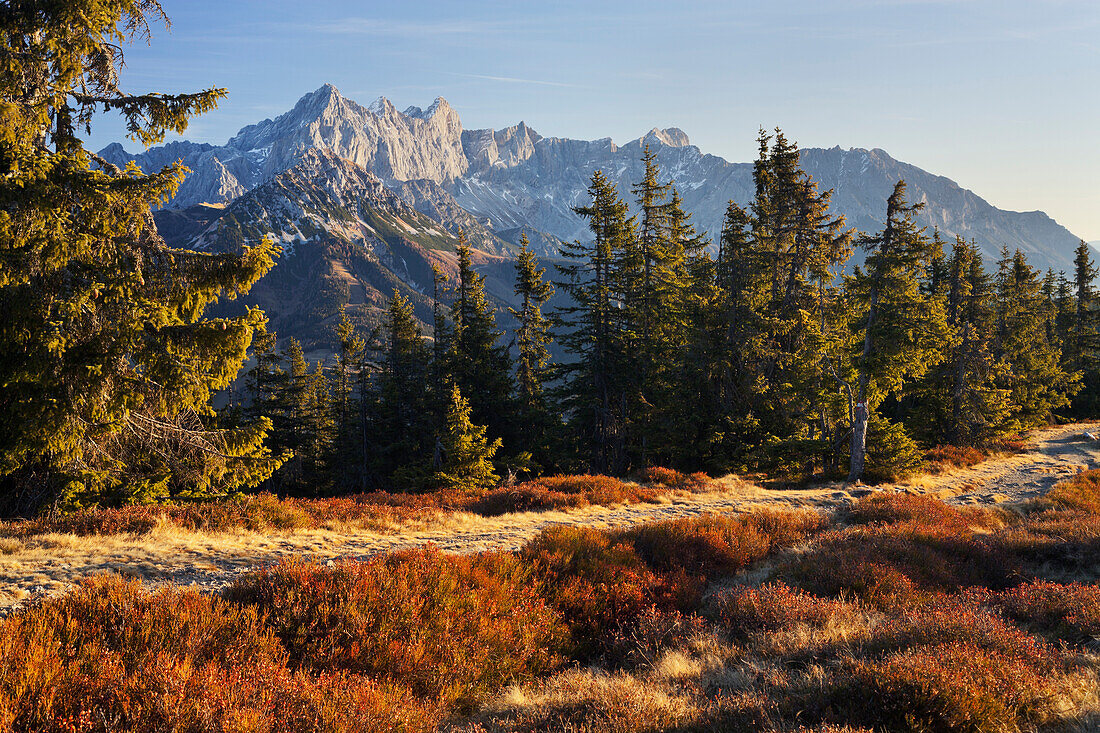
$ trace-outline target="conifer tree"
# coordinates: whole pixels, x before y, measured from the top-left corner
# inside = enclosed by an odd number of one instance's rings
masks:
[[[857,270],[849,284],[861,308],[854,330],[862,342],[855,360],[856,383],[844,382],[848,395],[852,429],[849,482],[860,480],[865,466],[869,417],[887,394],[899,392],[908,381],[920,378],[940,357],[938,349],[947,332],[942,303],[922,292],[920,277],[935,255],[935,244],[916,226],[913,217],[923,204],[907,204],[905,181],[899,181],[888,200],[885,227],[879,234],[862,236],[858,241],[868,252],[865,270]]]
[[[488,426],[491,436],[505,438],[510,446],[516,443],[515,409],[511,361],[507,346],[501,343],[503,332],[498,328],[494,308],[488,301],[484,288],[484,278],[473,269],[471,251],[464,235],[460,233],[458,247],[459,269],[454,302],[451,311],[450,349],[447,358],[449,376],[469,398],[475,421]]]
[[[498,438],[490,442],[486,436],[486,428],[472,423],[470,418],[472,409],[457,385],[452,388],[450,403],[447,410],[444,431],[440,439],[442,454],[441,466],[433,477],[434,482],[442,488],[472,493],[489,488],[500,482],[494,470],[492,459],[503,443]]]
[[[627,217],[627,207],[602,171],[596,170],[587,189],[593,203],[574,210],[587,221],[594,241],[566,243],[562,248],[563,264],[556,265],[563,279],[556,284],[569,298],[571,304],[555,310],[556,338],[571,358],[557,366],[562,381],[560,392],[562,407],[568,413],[572,435],[580,442],[579,449],[588,453],[588,465],[592,471],[621,473],[627,469],[626,445],[627,393],[624,372],[628,369],[625,346],[628,342],[615,297],[619,290],[615,265],[619,254],[634,245],[634,220]]]
[[[439,424],[432,409],[433,396],[428,384],[430,372],[430,353],[411,305],[406,298],[395,291],[389,302],[383,322],[383,356],[376,386],[376,400],[368,412],[372,436],[370,481],[378,488],[420,489],[432,471],[435,454],[435,433]]]
[[[1049,340],[1047,327],[1051,305],[1043,292],[1043,284],[1038,272],[1027,264],[1026,257],[1018,250],[1011,256],[1005,248],[998,266],[996,281],[997,307],[997,334],[993,352],[999,361],[1000,375],[998,386],[1010,391],[1014,411],[1013,416],[1025,430],[1048,423],[1054,410],[1068,405],[1070,398],[1079,388],[1080,373],[1067,371],[1062,367],[1060,349]]]
[[[1082,387],[1073,402],[1074,413],[1084,416],[1094,416],[1100,403],[1100,302],[1095,285],[1095,280],[1100,272],[1095,265],[1089,245],[1082,240],[1075,251],[1072,303],[1072,311],[1069,319],[1071,326],[1065,330],[1062,344],[1064,365],[1067,370],[1081,373]]]
[[[262,445],[271,423],[264,418],[232,429],[217,429],[209,398],[234,380],[265,317],[256,309],[236,319],[207,319],[203,314],[209,304],[243,294],[273,265],[274,245],[260,241],[236,254],[218,255],[170,249],[156,233],[149,208],[170,198],[185,174],[179,163],[147,176],[132,165],[121,171],[85,150],[79,132],[88,132],[96,112],[120,112],[132,138],[147,146],[160,141],[168,131],[183,132],[190,116],[210,110],[226,93],[220,89],[182,95],[122,93],[119,84],[123,42],[149,37],[150,21],[168,21],[157,0],[12,0],[0,12],[0,40],[5,61],[0,67],[0,256],[0,410],[6,416],[0,428],[0,491],[8,508],[26,510],[50,501],[65,506],[220,494],[252,486],[267,478],[280,463]]]
[[[290,338],[285,347],[287,367],[286,395],[282,400],[284,415],[282,420],[277,419],[273,444],[289,448],[296,456],[280,474],[286,474],[285,481],[289,487],[316,493],[327,487],[335,460],[336,424],[328,380],[319,361],[311,370],[299,340]]]
[[[985,269],[977,246],[958,237],[948,258],[944,258],[941,276],[950,335],[941,348],[944,360],[928,372],[920,389],[914,419],[928,444],[948,444],[970,446],[986,445],[1016,429],[1009,392],[997,386],[999,375],[993,352],[993,341],[996,331],[993,283]]]
[[[516,263],[515,295],[520,302],[520,309],[508,308],[517,321],[516,340],[518,350],[517,363],[517,376],[522,444],[543,463],[550,461],[547,431],[550,427],[545,385],[549,378],[549,364],[550,322],[541,310],[554,292],[553,285],[544,279],[545,269],[540,269],[534,253],[530,248],[526,233],[521,233],[520,248]]]

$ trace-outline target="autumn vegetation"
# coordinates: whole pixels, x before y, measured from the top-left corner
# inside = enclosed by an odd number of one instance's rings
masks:
[[[333,360],[311,365],[297,342],[279,343],[258,308],[213,318],[207,308],[245,295],[282,254],[270,240],[222,253],[170,249],[156,233],[150,209],[170,199],[186,172],[178,163],[153,174],[110,166],[86,149],[79,135],[102,112],[119,112],[135,140],[152,145],[215,105],[227,92],[131,95],[121,90],[122,45],[167,19],[157,0],[10,0],[0,20],[0,508],[0,535],[149,533],[161,525],[202,532],[283,532],[334,526],[371,530],[452,511],[485,515],[659,500],[711,487],[705,473],[760,471],[784,480],[888,481],[923,469],[966,466],[1065,413],[1094,415],[1100,379],[1100,304],[1092,259],[1082,241],[1072,278],[1033,270],[1021,252],[1005,252],[988,273],[973,241],[947,243],[917,227],[903,182],[897,182],[878,233],[856,233],[830,214],[830,197],[799,166],[796,144],[761,131],[750,208],[731,202],[714,256],[647,149],[644,179],[633,188],[638,217],[598,170],[577,213],[590,224],[592,240],[565,244],[556,269],[566,304],[544,316],[552,289],[525,241],[517,255],[514,356],[464,241],[457,248],[457,282],[435,273],[431,338],[398,294],[371,325],[332,313]],[[24,733],[394,731],[947,731],[1094,730],[1100,726],[1100,472],[1090,470],[1020,508],[963,508],[891,489],[834,510],[758,510],[611,529],[551,526],[515,552],[452,556],[430,548],[324,563],[296,559],[251,569],[217,592],[98,576],[60,596],[39,599],[0,620],[0,730]],[[862,266],[846,270],[854,244],[866,255]],[[551,363],[552,342],[569,358]]]
[[[514,731],[537,729],[612,731],[681,730],[851,731],[856,730],[989,731],[1090,728],[1100,714],[1100,586],[1100,472],[1086,472],[1019,510],[953,507],[931,497],[895,492],[874,494],[831,513],[807,510],[762,510],[727,516],[708,515],[614,531],[553,526],[516,552],[458,556],[427,549],[325,564],[291,560],[250,572],[216,595],[175,587],[152,589],[110,575],[88,579],[66,595],[44,600],[0,622],[0,722],[13,731],[401,730]]]

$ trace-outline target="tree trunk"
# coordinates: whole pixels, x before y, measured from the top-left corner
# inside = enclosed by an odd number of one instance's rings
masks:
[[[860,401],[855,404],[853,412],[853,420],[851,444],[851,457],[850,472],[847,479],[848,484],[854,483],[860,479],[865,465],[865,455],[869,413],[865,401]]]

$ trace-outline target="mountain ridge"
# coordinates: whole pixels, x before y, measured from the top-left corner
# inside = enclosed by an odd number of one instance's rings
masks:
[[[747,205],[753,194],[751,163],[737,163],[702,151],[678,128],[655,129],[620,146],[609,137],[589,141],[543,136],[524,122],[498,130],[465,130],[452,106],[440,96],[426,109],[411,106],[401,113],[383,96],[364,108],[328,84],[302,97],[288,113],[244,127],[224,146],[176,141],[132,156],[116,143],[104,149],[101,157],[120,165],[134,158],[143,169],[152,170],[180,158],[193,171],[170,205],[181,209],[199,203],[228,203],[289,167],[310,148],[325,148],[371,172],[424,213],[437,216],[453,232],[480,223],[478,246],[503,253],[522,229],[532,230],[544,255],[554,255],[557,241],[588,237],[585,223],[571,208],[585,202],[587,185],[594,169],[604,170],[627,199],[630,185],[640,178],[642,146],[650,144],[657,153],[663,177],[675,180],[698,227],[714,236],[719,230],[728,200]],[[907,179],[912,200],[927,203],[918,223],[940,229],[946,239],[958,235],[977,241],[987,261],[997,258],[1002,246],[1023,250],[1037,267],[1068,270],[1078,238],[1043,212],[1006,212],[950,179],[897,160],[881,149],[844,148],[803,148],[802,165],[824,189],[834,189],[833,209],[862,231],[879,227],[887,196],[898,178]]]

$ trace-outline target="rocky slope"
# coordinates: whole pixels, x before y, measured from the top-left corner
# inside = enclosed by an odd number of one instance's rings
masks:
[[[642,138],[619,146],[609,139],[586,141],[542,136],[523,123],[500,130],[463,130],[457,113],[441,98],[425,110],[413,107],[399,113],[384,97],[365,108],[341,96],[330,84],[306,95],[285,115],[244,128],[224,146],[175,142],[132,156],[116,143],[100,154],[117,165],[133,158],[147,171],[181,158],[193,171],[171,205],[182,210],[199,203],[227,204],[288,169],[308,150],[325,149],[377,176],[415,209],[437,220],[450,234],[462,227],[479,248],[504,255],[526,229],[544,254],[554,254],[559,241],[587,237],[587,229],[571,208],[586,201],[586,185],[594,169],[603,169],[627,196],[630,184],[640,178],[642,146],[649,143],[657,152],[663,174],[676,182],[700,230],[717,233],[728,200],[747,203],[752,193],[751,166],[704,153],[679,129],[653,130]],[[1035,267],[1068,270],[1078,238],[1041,212],[1002,211],[950,180],[894,159],[882,150],[803,149],[802,164],[826,188],[834,188],[834,209],[861,230],[878,228],[888,196],[898,178],[908,180],[911,198],[927,203],[920,223],[938,227],[947,239],[957,234],[977,241],[988,261],[996,258],[1003,246],[1025,250]]]
[[[288,170],[281,172],[223,208],[197,204],[187,209],[164,209],[155,213],[158,228],[169,244],[211,252],[237,251],[266,237],[278,242],[283,252],[272,271],[258,282],[245,299],[222,306],[231,313],[256,304],[267,313],[272,328],[282,337],[299,337],[311,351],[330,350],[340,307],[345,304],[353,319],[368,327],[377,323],[383,309],[395,289],[410,299],[421,322],[431,323],[432,265],[438,266],[453,278],[456,271],[456,237],[431,218],[413,208],[369,171],[324,149],[310,149]],[[510,292],[511,260],[475,250],[474,260],[492,279],[487,290],[498,298]]]

